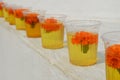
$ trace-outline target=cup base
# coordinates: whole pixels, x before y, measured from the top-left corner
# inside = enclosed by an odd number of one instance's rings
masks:
[[[10,23],[8,24],[12,25],[14,25],[16,24]]]
[[[42,36],[38,35],[27,35],[28,38],[40,38]]]
[[[16,28],[16,30],[25,30],[25,28]]]
[[[96,64],[96,61],[94,61],[90,63],[81,63],[77,61],[70,61],[71,64],[78,66],[90,66]]]
[[[50,49],[59,49],[64,47],[62,46],[46,46],[42,45],[43,48]]]

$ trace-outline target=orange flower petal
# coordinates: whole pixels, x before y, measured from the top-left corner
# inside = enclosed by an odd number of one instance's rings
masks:
[[[18,18],[22,18],[23,16],[23,15],[22,11],[29,10],[27,9],[16,9],[14,15]]]
[[[29,24],[38,23],[39,21],[39,19],[37,17],[38,14],[34,13],[29,13],[31,14],[27,14],[25,17],[25,22]]]
[[[45,23],[57,23],[57,20],[53,18],[49,18],[45,20]]]
[[[57,30],[62,26],[64,25],[61,23],[57,23],[59,22],[55,19],[53,18],[49,18],[45,20],[43,24],[42,22],[42,28],[43,28],[47,31],[55,31]]]
[[[114,44],[116,45],[109,46],[106,50],[106,61],[107,65],[108,65],[114,68],[120,68],[120,44]]]
[[[10,14],[14,14],[14,13],[12,8],[8,8],[8,13]]]
[[[74,40],[76,40],[76,42],[78,41],[80,42],[75,44],[81,44],[83,45],[94,44],[95,42],[95,45],[98,41],[98,36],[99,35],[88,32],[83,31],[79,32],[76,32],[75,37],[74,35],[75,39],[72,39],[73,41],[72,42],[74,45],[75,43],[74,43],[75,41]]]
[[[0,9],[1,11],[3,7],[1,6],[5,3],[1,2],[0,3]]]

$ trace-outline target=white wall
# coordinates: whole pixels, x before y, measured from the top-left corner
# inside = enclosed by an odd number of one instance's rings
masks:
[[[112,18],[119,19],[120,17],[120,0],[3,0],[9,2],[9,3],[13,3],[25,6],[25,7],[28,6],[26,7],[31,6],[33,8],[40,9],[44,9],[49,13],[60,13],[67,14],[67,15],[72,17],[75,18],[81,19],[88,18]]]

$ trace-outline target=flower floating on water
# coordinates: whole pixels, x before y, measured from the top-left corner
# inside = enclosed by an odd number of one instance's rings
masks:
[[[47,32],[59,30],[61,26],[62,26],[64,25],[55,19],[53,18],[47,18],[42,25],[42,29],[43,27]]]
[[[120,44],[115,44],[111,46],[109,46],[106,50],[106,61],[107,65],[111,67],[116,68],[119,72],[120,74]]]
[[[81,31],[79,32],[78,32],[73,36],[72,41],[73,44],[81,44],[81,48],[83,52],[83,53],[87,53],[87,52],[89,49],[89,45],[92,44],[97,44],[98,42],[98,34],[96,34],[89,32]]]
[[[3,8],[2,5],[5,3],[1,2],[0,3],[0,10],[4,9]]]
[[[16,9],[14,14],[16,14],[14,15],[18,18],[24,19],[23,14],[22,10],[23,11],[28,10],[26,9]]]
[[[29,24],[31,24],[32,28],[34,28],[34,25],[39,22],[39,20],[37,16],[39,15],[36,13],[29,13],[31,14],[27,14],[25,17],[25,22]]]
[[[12,8],[8,8],[8,13],[10,14],[14,14],[14,12]]]

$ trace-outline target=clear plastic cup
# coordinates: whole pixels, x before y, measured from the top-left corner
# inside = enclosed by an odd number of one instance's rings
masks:
[[[71,21],[67,21],[65,24],[65,25],[67,32],[67,39],[69,54],[70,62],[73,64],[81,66],[86,66],[94,64],[97,62],[97,55],[98,39],[98,32],[100,24],[100,22],[99,21],[91,20],[69,20]]]
[[[53,49],[63,48],[64,47],[63,43],[64,45],[64,40],[63,42],[64,36],[64,23],[66,16],[67,15],[59,14],[46,14],[46,15],[43,22],[42,23],[41,31],[42,41],[42,45],[44,48]]]
[[[25,24],[27,37],[33,37],[31,38],[41,37],[41,30],[40,32],[41,26],[41,21],[40,20],[45,17],[41,17],[45,15],[45,10],[29,10],[31,11],[26,11],[22,12],[24,13],[25,20]],[[42,18],[37,17],[39,16]]]
[[[4,2],[0,1],[0,17],[3,17],[3,8]]]
[[[4,3],[3,6],[3,15],[6,21],[8,21],[9,17],[8,19],[8,10],[9,4],[8,3]]]
[[[108,32],[103,34],[102,36],[103,42],[104,40],[105,52],[105,56],[106,70],[106,80],[120,80],[120,31],[115,31],[111,32]]]
[[[25,22],[24,24],[25,21],[23,13],[24,11],[28,11],[30,9],[26,8],[22,8],[21,6],[18,6],[14,11],[15,18],[16,28],[18,30],[25,30],[26,29],[25,26]]]
[[[10,4],[7,10],[8,10],[8,21],[10,25],[15,25],[15,19],[14,10],[18,7],[14,4]]]

